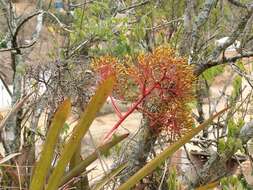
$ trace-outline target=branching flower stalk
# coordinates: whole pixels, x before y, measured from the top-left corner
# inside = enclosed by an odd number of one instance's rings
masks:
[[[120,121],[119,119],[118,121],[108,133],[106,134],[105,139],[106,140],[110,139],[114,133],[115,133],[117,129],[125,120],[131,113],[133,113],[144,100],[153,90],[159,86],[160,85],[155,85],[149,89],[143,94],[142,95],[131,107],[124,115],[120,117]],[[115,110],[119,110],[115,105],[114,103],[114,107],[117,109]]]
[[[112,74],[116,76],[117,81],[113,93],[110,98],[114,109],[119,119],[117,123],[113,127],[105,136],[105,140],[107,140],[115,133],[117,129],[129,115],[135,111],[139,111],[149,118],[150,122],[150,127],[154,129],[154,131],[160,132],[166,129],[173,134],[172,137],[178,135],[186,128],[192,125],[193,121],[191,116],[190,110],[187,105],[190,102],[194,99],[193,86],[195,82],[192,67],[188,65],[185,59],[176,56],[175,51],[169,48],[163,47],[159,47],[151,53],[144,54],[140,54],[135,62],[132,58],[126,57],[120,61],[113,57],[109,56],[105,56],[94,60],[93,65],[94,70],[97,72],[101,80]],[[113,98],[131,102],[133,103],[125,114],[122,115]],[[146,103],[154,104],[158,106],[160,111],[152,112],[146,107]]]

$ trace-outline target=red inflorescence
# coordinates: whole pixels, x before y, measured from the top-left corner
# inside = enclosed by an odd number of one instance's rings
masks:
[[[133,106],[128,109],[131,114],[134,110],[138,110],[145,114],[150,120],[150,127],[154,128],[157,132],[165,131],[169,132],[172,137],[180,136],[182,132],[183,132],[193,125],[193,120],[191,116],[191,112],[187,105],[190,102],[194,99],[193,87],[195,80],[192,67],[187,64],[186,60],[177,56],[173,49],[164,47],[160,47],[149,53],[139,55],[136,61],[131,60],[129,57],[121,61],[111,57],[107,56],[94,60],[93,65],[94,70],[98,73],[100,77],[104,78],[111,74],[116,75],[117,82],[115,86],[113,95],[115,98],[132,102]],[[158,107],[156,111],[150,111],[147,105],[144,101],[149,103]],[[115,131],[118,126],[114,126]]]

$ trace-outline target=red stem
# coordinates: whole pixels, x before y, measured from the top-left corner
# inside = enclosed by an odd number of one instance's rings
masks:
[[[111,138],[111,137],[115,132],[116,130],[123,122],[130,114],[134,112],[140,103],[142,103],[142,102],[145,98],[148,95],[156,88],[158,83],[154,84],[151,88],[144,92],[146,93],[142,95],[140,99],[135,102],[132,107],[128,110],[126,114],[123,115],[109,132],[109,134],[108,132],[104,138],[104,142],[105,141]]]
[[[122,114],[116,104],[112,96],[109,96],[113,107],[114,109],[114,110],[119,118],[122,118]]]

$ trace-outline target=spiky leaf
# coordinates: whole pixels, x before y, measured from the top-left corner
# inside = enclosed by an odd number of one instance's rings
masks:
[[[54,150],[56,146],[58,139],[60,133],[70,112],[71,108],[71,103],[69,99],[67,99],[60,105],[58,109],[53,118],[52,123],[49,128],[46,140],[43,146],[43,147],[40,158],[37,164],[36,165],[32,179],[32,181],[29,189],[32,190],[42,190],[44,186],[46,178],[48,174],[51,164],[53,158]]]
[[[184,136],[167,148],[137,172],[132,176],[123,184],[117,189],[120,190],[126,190],[130,189],[135,185],[142,179],[153,171],[169,157],[174,153],[181,147],[188,142],[196,135],[210,124],[211,124],[214,119],[223,113],[228,109],[226,108],[216,114],[212,116],[203,123],[198,126],[198,127],[193,129],[190,131]]]
[[[114,76],[109,76],[107,79],[102,82],[95,94],[92,98],[90,102],[87,106],[85,110],[82,114],[79,121],[75,127],[74,128],[71,136],[65,146],[63,150],[55,168],[53,171],[51,176],[50,176],[46,190],[56,190],[58,187],[60,183],[66,167],[79,145],[84,135],[85,135],[96,116],[97,113],[103,105],[107,98],[110,93],[111,93],[115,80]]]

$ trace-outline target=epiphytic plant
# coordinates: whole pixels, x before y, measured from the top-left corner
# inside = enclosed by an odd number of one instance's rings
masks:
[[[58,141],[60,133],[67,119],[67,118],[71,111],[71,103],[69,99],[65,100],[59,107],[55,114],[48,132],[46,140],[42,149],[41,155],[34,169],[30,186],[29,190],[40,190],[44,189],[49,190],[55,190],[63,186],[68,186],[70,181],[77,176],[78,176],[85,172],[87,167],[98,158],[98,154],[96,152],[90,155],[83,160],[82,160],[72,168],[68,168],[68,170],[66,173],[66,169],[73,156],[77,150],[81,140],[88,130],[95,117],[97,112],[101,108],[107,97],[110,93],[112,89],[113,84],[115,80],[113,76],[109,76],[98,88],[95,94],[87,106],[76,126],[75,126],[69,139],[66,141],[63,149],[55,167],[52,167],[51,163],[54,158],[54,151]],[[102,156],[111,148],[124,139],[129,135],[125,134],[114,138],[98,147],[97,152],[98,150]],[[124,169],[125,165],[122,165],[118,168],[117,168],[107,175],[112,176],[117,175],[120,171]],[[96,189],[101,189],[101,186],[107,183],[110,179],[106,178],[96,184]]]
[[[181,132],[193,124],[193,122],[190,111],[187,105],[190,102],[194,99],[193,87],[195,79],[192,68],[185,59],[178,57],[173,49],[165,47],[160,47],[149,53],[139,55],[136,60],[126,57],[121,61],[109,56],[105,56],[94,60],[93,67],[101,79],[106,78],[108,75],[115,74],[117,82],[115,84],[113,93],[111,99],[115,110],[119,118],[119,120],[105,138],[109,138],[126,118],[128,116],[134,111],[137,110],[143,113],[149,117],[151,122],[150,127],[154,127],[154,131],[158,131],[167,130],[173,139],[179,135],[180,136]],[[126,113],[122,114],[115,103],[114,99],[118,99],[130,101],[132,104]],[[146,103],[156,104],[159,110],[154,113],[149,111],[145,106]]]

